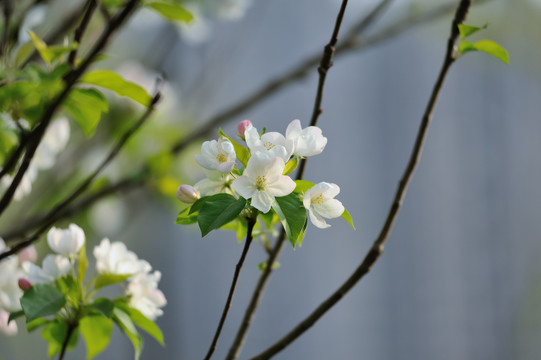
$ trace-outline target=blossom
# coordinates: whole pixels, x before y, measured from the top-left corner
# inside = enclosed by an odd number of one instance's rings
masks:
[[[252,124],[250,120],[244,120],[240,122],[237,127],[239,137],[244,140],[245,139],[245,135],[244,135],[247,128]]]
[[[176,197],[181,201],[189,204],[193,203],[199,199],[200,197],[199,191],[191,185],[184,184],[179,186],[176,193]]]
[[[37,257],[37,252],[34,246],[32,245],[25,247],[24,249],[19,252],[17,256],[20,263],[27,261],[33,262],[36,261]]]
[[[282,134],[275,132],[269,132],[260,136],[256,128],[252,126],[248,126],[245,131],[244,135],[245,135],[246,142],[252,154],[260,152],[272,158],[277,157],[281,158],[284,162],[288,161],[294,149],[294,140],[287,140]]]
[[[38,147],[34,156],[33,163],[38,169],[48,169],[52,167],[56,159],[57,154],[64,149],[69,139],[70,133],[70,126],[67,118],[60,118],[51,123]]]
[[[324,228],[331,227],[325,222],[324,218],[330,219],[339,217],[343,214],[344,210],[342,203],[334,198],[340,191],[340,189],[336,184],[321,182],[306,191],[303,197],[303,203],[305,208],[308,209],[310,220],[317,228]]]
[[[18,286],[18,279],[23,276],[23,272],[19,265],[18,259],[14,255],[0,261],[0,311],[4,309],[10,312],[21,310],[19,300],[23,293]],[[0,253],[4,252],[6,248],[4,241],[0,237]]]
[[[218,141],[214,140],[210,141],[206,141],[202,144],[201,155],[196,155],[195,158],[197,163],[201,166],[209,170],[216,170],[222,173],[228,173],[232,171],[235,165],[236,155],[232,143],[226,138],[220,137]]]
[[[74,224],[70,224],[68,229],[62,230],[54,227],[48,232],[47,236],[48,244],[52,250],[59,254],[68,256],[77,254],[80,250],[84,244],[85,240],[85,235],[82,229],[78,226]]]
[[[130,296],[129,305],[130,306],[140,311],[143,315],[152,320],[164,313],[160,308],[166,305],[167,301],[164,295],[157,287],[159,281],[161,277],[161,273],[157,270],[152,273],[139,273],[131,279],[128,285],[126,293]]]
[[[8,324],[10,313],[2,309],[0,309],[0,333],[10,336],[16,335],[18,331],[18,329],[17,325],[15,321],[12,321]]]
[[[143,260],[139,260],[136,254],[126,248],[125,244],[121,242],[115,242],[111,243],[109,239],[104,238],[99,245],[94,248],[93,253],[97,261],[96,266],[96,270],[100,273],[104,273],[122,275],[130,275],[150,271],[151,267],[149,263]]]
[[[201,180],[194,185],[194,188],[199,192],[201,196],[206,196],[213,195],[219,193],[227,193],[232,194],[231,185],[234,178],[229,174],[222,174],[214,172],[208,172],[207,178]]]
[[[28,281],[31,283],[50,283],[63,276],[69,273],[71,269],[70,261],[66,256],[49,254],[44,259],[42,263],[42,268],[30,262],[24,262],[22,266],[26,273]]]
[[[32,286],[31,282],[28,279],[24,278],[19,278],[18,281],[18,285],[20,289],[24,292],[28,291]]]
[[[232,188],[243,197],[247,199],[251,199],[251,205],[262,212],[267,213],[270,209],[272,204],[277,196],[280,197],[288,195],[295,189],[296,185],[294,181],[288,176],[282,175],[285,165],[283,159],[278,157],[270,158],[264,154],[254,153],[248,161],[247,166],[242,176],[239,177],[233,181]]]
[[[327,138],[322,135],[322,130],[318,127],[312,126],[302,129],[300,120],[296,119],[289,124],[286,130],[286,139],[290,141],[294,142],[294,149],[293,154],[302,157],[307,157],[319,154],[322,152],[327,142]]]

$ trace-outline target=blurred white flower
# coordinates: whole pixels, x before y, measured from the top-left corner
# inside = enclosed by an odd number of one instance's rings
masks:
[[[70,126],[67,118],[59,118],[50,124],[39,146],[38,147],[34,156],[33,163],[38,169],[49,169],[55,164],[56,156],[66,147],[70,134]]]
[[[188,23],[180,22],[178,27],[181,37],[188,43],[196,45],[196,44],[200,44],[208,40],[212,32],[211,25],[209,21],[204,17],[200,8],[199,4],[195,3],[186,3],[182,5],[193,15],[193,19]]]
[[[54,227],[48,232],[47,237],[48,243],[51,249],[57,253],[65,256],[76,255],[80,250],[84,244],[85,240],[85,235],[82,229],[78,226],[74,224],[70,224],[68,229],[58,229]]]
[[[23,271],[19,266],[18,260],[16,256],[12,256],[5,259],[0,262],[0,310],[4,309],[10,312],[21,310],[19,300],[23,293],[21,289],[18,286],[18,279],[24,275]],[[0,238],[0,253],[4,252],[6,248],[3,239]]]
[[[232,184],[232,188],[243,197],[247,199],[251,199],[251,205],[266,214],[269,211],[276,197],[280,197],[288,195],[295,189],[296,185],[294,181],[288,176],[282,175],[284,169],[285,163],[280,157],[270,158],[266,155],[255,153],[249,159],[243,175],[234,180]]]
[[[305,208],[308,209],[310,221],[318,228],[327,228],[331,226],[325,222],[324,218],[330,219],[340,217],[344,211],[343,203],[333,198],[340,192],[340,188],[335,184],[322,182],[313,186],[313,187],[306,191],[303,197],[303,203]]]
[[[185,203],[191,204],[197,201],[200,197],[199,191],[194,187],[190,185],[184,184],[179,186],[177,190],[176,197],[181,201]]]
[[[25,248],[19,252],[17,256],[18,258],[19,263],[21,263],[21,264],[26,261],[33,262],[35,262],[37,258],[37,252],[34,246],[30,245]]]
[[[229,174],[223,174],[211,171],[209,171],[206,178],[201,180],[194,185],[194,188],[199,192],[201,196],[206,196],[213,195],[219,193],[224,193],[233,194],[233,191],[231,189],[231,185],[234,178]]]
[[[0,333],[10,336],[16,335],[18,331],[17,325],[15,321],[12,321],[8,324],[10,313],[2,309],[0,309]]]
[[[96,266],[96,270],[100,273],[123,275],[143,273],[151,270],[150,264],[144,260],[139,260],[136,254],[126,248],[125,244],[121,242],[115,242],[111,243],[109,239],[104,238],[99,245],[94,248],[93,253],[97,261]]]
[[[318,127],[312,126],[302,129],[300,120],[296,119],[289,124],[286,131],[286,139],[294,143],[294,149],[293,154],[302,157],[307,157],[319,154],[322,152],[327,142],[327,138],[322,135],[322,130]]]
[[[44,259],[42,263],[42,268],[30,262],[24,262],[22,266],[27,275],[27,279],[32,283],[50,283],[63,276],[69,273],[71,269],[71,265],[69,260],[67,257],[60,255],[49,254]]]
[[[293,140],[288,140],[281,134],[277,132],[269,132],[260,136],[256,128],[250,125],[245,130],[244,134],[245,136],[245,140],[252,154],[260,152],[271,158],[280,157],[284,162],[288,161],[294,149],[294,144]]]
[[[138,310],[149,319],[154,320],[163,314],[163,312],[160,308],[166,305],[167,301],[164,295],[157,287],[161,277],[161,273],[157,270],[152,273],[140,273],[131,278],[127,288],[126,294],[130,296],[129,305],[130,306]]]
[[[217,15],[219,18],[231,21],[235,21],[241,19],[245,14],[247,10],[251,4],[251,0],[220,0],[217,11]]]
[[[201,155],[195,155],[196,162],[201,166],[209,170],[216,170],[222,173],[228,173],[232,171],[235,165],[236,156],[234,148],[231,142],[227,139],[221,136],[218,140],[206,141],[202,144],[201,151]]]

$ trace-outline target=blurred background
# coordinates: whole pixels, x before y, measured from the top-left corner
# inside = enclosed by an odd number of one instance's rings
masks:
[[[420,163],[384,253],[371,272],[310,330],[274,358],[279,359],[541,359],[541,120],[541,0],[491,0],[472,8],[466,23],[489,28],[472,39],[488,38],[502,44],[510,53],[509,65],[483,53],[468,53],[452,66],[441,93]],[[151,91],[157,76],[165,78],[164,99],[152,120],[133,140],[100,181],[108,183],[130,175],[146,161],[155,160],[154,176],[149,183],[95,203],[90,209],[59,224],[76,222],[85,229],[89,246],[97,245],[103,237],[122,242],[162,273],[160,287],[169,301],[158,323],[165,334],[165,348],[148,337],[141,359],[201,359],[206,353],[220,316],[242,247],[232,232],[216,231],[201,239],[198,227],[173,225],[181,205],[173,196],[180,183],[194,183],[206,175],[193,159],[204,140],[218,137],[214,130],[173,157],[165,155],[171,144],[198,129],[213,118],[312,56],[319,57],[331,34],[340,0],[254,1],[224,0],[187,3],[197,18],[190,27],[168,23],[150,11],[140,10],[108,47],[106,60],[96,66],[113,68]],[[302,248],[285,248],[261,303],[240,358],[249,358],[273,344],[331,294],[358,266],[380,230],[413,145],[418,126],[443,59],[452,15],[451,11],[400,31],[393,36],[337,56],[328,76],[319,124],[329,141],[323,153],[307,161],[306,180],[334,182],[342,188],[339,197],[354,218],[356,232],[342,219],[332,220],[330,229],[320,230],[309,224]],[[58,193],[50,193],[51,184],[75,184],[105,156],[115,135],[145,109],[112,95],[115,102],[93,138],[88,140],[72,125],[70,141],[53,169],[39,174],[29,198],[17,204],[0,228],[14,229],[20,220],[44,208]],[[221,126],[227,134],[235,135],[237,122],[249,118],[256,127],[284,133],[290,121],[297,118],[307,127],[315,96],[318,75],[314,66],[306,76],[234,116]],[[214,359],[225,358],[260,273],[256,266],[267,258],[264,249],[255,243],[247,258]],[[362,39],[374,39],[402,19],[416,19],[449,2],[444,0],[395,0],[365,32]],[[0,360],[45,359],[47,346],[38,333],[0,337]],[[29,15],[28,26],[44,34],[82,1],[55,0]],[[96,359],[131,359],[134,353],[130,341],[116,329],[111,345]],[[380,2],[350,0],[341,31],[343,35]],[[86,353],[82,340],[76,350],[66,355],[68,359],[83,359]],[[95,18],[88,43],[104,24]],[[43,240],[38,247],[41,257],[49,251]]]

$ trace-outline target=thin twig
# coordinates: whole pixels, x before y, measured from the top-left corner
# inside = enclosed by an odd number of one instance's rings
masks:
[[[89,66],[97,55],[100,53],[108,42],[111,35],[115,32],[134,9],[140,0],[131,0],[108,25],[85,60],[81,64],[80,66],[67,73],[64,78],[65,86],[61,93],[48,105],[40,119],[39,124],[30,134],[30,140],[21,164],[10,185],[0,201],[0,215],[4,212],[10,203],[16,190],[28,168],[38,146],[55,112],[62,103],[69,93],[74,84]]]
[[[427,132],[442,85],[450,67],[455,60],[454,53],[454,46],[459,34],[458,27],[464,20],[471,4],[471,0],[461,0],[452,23],[451,33],[447,43],[446,54],[438,77],[425,110],[411,155],[407,166],[396,191],[394,199],[379,235],[360,265],[346,281],[328,298],[284,337],[266,350],[250,360],[258,360],[269,359],[290,344],[312,326],[329,310],[352,289],[363,276],[369,272],[381,255],[403,201],[408,186],[419,161]]]
[[[149,106],[142,117],[131,127],[125,132],[112,149],[108,155],[96,169],[67,197],[53,208],[44,218],[43,223],[39,229],[30,237],[22,241],[11,247],[9,251],[0,254],[0,261],[7,256],[14,254],[33,243],[57,220],[57,216],[70,204],[75,200],[88,188],[103,169],[115,158],[126,143],[146,121],[154,111],[155,106],[161,97],[159,91],[153,98]]]
[[[0,42],[0,57],[7,53],[10,26],[12,13],[13,13],[13,5],[12,0],[4,0],[3,8],[4,22],[4,26]]]
[[[60,354],[58,360],[63,360],[69,343],[69,341],[72,335],[74,330],[75,330],[76,326],[70,323],[68,326],[67,330],[66,337],[63,342]]]
[[[252,242],[252,235],[254,226],[257,220],[257,216],[252,216],[248,218],[247,231],[247,235],[244,247],[240,258],[236,266],[232,282],[226,302],[221,317],[220,321],[213,339],[208,351],[205,357],[205,360],[210,360],[216,348],[217,344],[221,331],[226,319],[228,312],[229,311],[240,273],[246,256],[250,246]]]
[[[69,54],[68,59],[68,63],[74,68],[78,48],[80,45],[82,37],[89,23],[95,9],[97,5],[96,0],[87,0],[86,7],[83,17],[79,26],[76,30],[74,36],[73,40],[77,45]]]

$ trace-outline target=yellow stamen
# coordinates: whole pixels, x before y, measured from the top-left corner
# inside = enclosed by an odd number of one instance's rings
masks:
[[[266,177],[264,176],[257,176],[256,180],[256,184],[255,185],[257,190],[261,190],[259,191],[265,190]]]
[[[226,156],[223,154],[218,154],[216,157],[217,160],[221,163],[226,162],[227,160]]]
[[[320,194],[316,197],[311,199],[311,202],[315,204],[322,205],[324,201],[322,194]]]
[[[267,150],[271,150],[275,145],[272,143],[268,141],[264,143],[263,144],[263,145]]]

